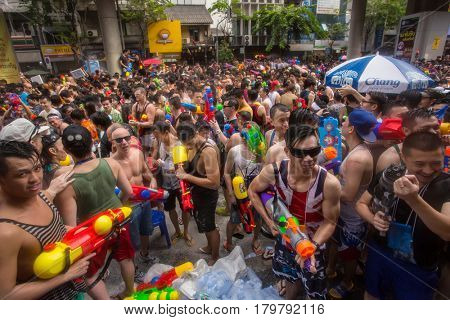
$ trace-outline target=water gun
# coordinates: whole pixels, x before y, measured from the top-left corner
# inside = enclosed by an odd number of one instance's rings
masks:
[[[173,268],[161,274],[161,276],[154,277],[149,283],[143,283],[137,286],[137,291],[141,291],[146,289],[155,288],[161,290],[172,285],[173,281],[179,278],[185,273],[194,269],[192,262],[187,262],[183,264]]]
[[[165,119],[170,121],[170,123],[174,123],[173,122],[172,112],[168,103],[166,103],[164,108],[165,114]]]
[[[68,231],[60,241],[46,245],[36,259],[33,266],[34,274],[41,279],[49,279],[54,277],[61,273],[66,272],[70,266],[77,261],[93,252],[100,250],[111,238],[116,237],[124,225],[130,221],[131,213],[131,208],[127,207],[123,207],[115,209],[111,209],[98,213],[83,223]]]
[[[131,197],[127,200],[131,202],[155,201],[159,201],[164,200],[168,198],[168,193],[166,190],[159,188],[161,189],[154,189],[141,186],[132,185],[132,189],[133,193]],[[115,193],[118,197],[121,191],[118,187],[115,187]]]
[[[182,107],[183,107],[188,110],[195,114],[204,114],[204,112],[201,107],[202,106],[192,104],[190,103],[185,103],[183,102],[181,103]]]
[[[319,164],[324,166],[327,171],[332,170],[335,175],[339,174],[340,167],[341,163],[341,161],[337,159],[338,155],[338,152],[334,146],[329,146],[325,148],[324,148],[322,152],[319,156],[319,161],[318,159]]]
[[[218,111],[224,110],[223,109],[223,105],[221,104],[217,104],[216,109]]]
[[[129,62],[126,68],[126,74],[125,72],[126,77],[130,76],[131,71],[132,73],[132,69],[133,63],[131,62]]]
[[[215,117],[214,112],[216,108],[214,106],[214,98],[212,93],[211,88],[207,87],[203,96],[203,100],[205,101],[204,120],[208,122],[214,119]]]
[[[450,135],[450,122],[444,122],[440,124],[440,132],[442,136],[446,135]]]
[[[135,292],[132,296],[128,297],[127,297],[123,300],[178,300],[179,298],[179,292],[171,287],[167,287],[161,290],[160,290],[156,288],[150,288]]]
[[[255,224],[250,200],[248,197],[247,190],[245,184],[244,178],[241,176],[235,176],[232,181],[233,191],[238,203],[241,221],[243,225],[245,232],[251,233],[255,227]]]
[[[242,130],[241,134],[242,136],[245,140],[249,149],[252,153],[262,157],[265,155],[267,148],[265,139],[260,130],[255,126],[250,123],[244,124],[244,126],[246,130]]]
[[[260,196],[262,202],[269,214],[272,215],[275,222],[283,239],[293,248],[295,252],[303,258],[306,259],[310,258],[315,252],[315,247],[306,234],[302,232],[297,218],[293,216],[283,202],[279,201],[274,205],[274,194],[262,193]]]
[[[59,160],[59,165],[62,166],[67,166],[71,165],[72,161],[71,162],[71,158],[67,153],[66,156],[64,160],[60,161]]]
[[[444,161],[444,167],[443,171],[447,173],[449,173],[450,161],[450,146],[446,146],[445,148]]]
[[[319,132],[320,144],[323,148],[331,147],[330,146],[334,147],[337,151],[337,155],[335,158],[336,161],[342,161],[341,133],[338,124],[338,120],[333,117],[320,118]]]
[[[229,138],[235,133],[237,133],[237,132],[234,127],[233,125],[232,127],[232,125],[228,123],[224,125],[224,129],[223,132],[226,137]]]
[[[191,195],[188,183],[184,180],[180,180],[180,186],[182,194],[182,209],[185,213],[186,212],[194,209]],[[174,147],[172,153],[173,151],[173,161],[174,165],[181,165],[184,163],[188,161],[188,154],[187,150],[184,146],[180,145]]]
[[[374,189],[372,202],[371,205],[371,211],[374,213],[381,212],[387,215],[391,215],[391,210],[397,198],[395,194],[393,185],[396,180],[401,177],[406,173],[406,167],[402,164],[394,164],[385,169],[380,177],[379,182]],[[387,234],[384,232],[380,232],[381,237]]]

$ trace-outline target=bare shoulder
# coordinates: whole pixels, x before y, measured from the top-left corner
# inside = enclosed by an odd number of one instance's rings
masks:
[[[328,172],[324,183],[324,194],[326,198],[337,196],[339,196],[341,191],[341,186],[339,180],[333,175],[329,173]]]
[[[71,171],[72,169],[73,171],[74,166],[73,165],[69,166],[65,166],[61,167],[55,171],[54,178],[56,178],[62,175]]]
[[[9,248],[8,252],[9,251],[15,248],[20,248],[22,236],[21,237],[21,232],[22,232],[20,228],[12,224],[8,223],[0,223],[0,248],[0,252],[7,248]],[[1,245],[2,243],[4,246]]]

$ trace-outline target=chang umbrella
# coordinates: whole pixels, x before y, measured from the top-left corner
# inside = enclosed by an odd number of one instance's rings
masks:
[[[406,62],[387,56],[382,56],[377,54],[354,59],[345,62],[335,67],[327,72],[325,80],[327,86],[338,88],[346,85],[350,85],[360,92],[377,91],[387,93],[399,93],[408,89],[421,90],[435,86],[434,81],[420,70],[414,66]]]

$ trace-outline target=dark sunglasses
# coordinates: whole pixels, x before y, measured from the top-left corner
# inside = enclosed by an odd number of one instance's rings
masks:
[[[127,137],[122,137],[114,139],[114,141],[118,143],[122,143],[123,139],[124,140],[127,142],[129,142],[131,140],[131,136],[125,136]]]
[[[319,155],[321,151],[321,146],[317,146],[317,147],[306,149],[289,148],[290,153],[295,157],[298,158],[304,158],[307,156],[311,156],[309,157],[313,158]]]

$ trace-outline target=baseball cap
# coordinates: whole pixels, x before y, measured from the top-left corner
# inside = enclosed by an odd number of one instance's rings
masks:
[[[51,133],[45,136],[43,136],[42,141],[43,149],[46,149],[52,147],[57,140],[61,138],[57,133],[53,132],[51,132]]]
[[[368,142],[375,142],[377,138],[373,130],[377,123],[377,120],[373,114],[363,109],[359,108],[355,108],[349,115],[349,121],[350,125],[354,126],[356,131],[360,137],[364,140]]]
[[[378,140],[404,140],[405,136],[402,127],[402,119],[398,118],[385,118],[382,123],[377,124],[373,130]]]
[[[20,118],[13,121],[2,129],[0,132],[0,140],[14,141],[25,142],[30,142],[37,134],[41,134],[48,130],[50,126],[36,126],[28,120],[23,118]]]
[[[70,125],[63,131],[62,140],[64,147],[75,147],[90,146],[92,143],[92,138],[90,133],[85,127],[77,125]]]

